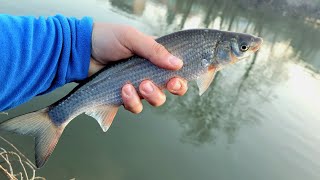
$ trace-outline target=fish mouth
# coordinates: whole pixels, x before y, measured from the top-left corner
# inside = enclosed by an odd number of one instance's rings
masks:
[[[252,47],[252,51],[254,51],[254,52],[259,50],[263,42],[263,39],[260,37],[256,37],[253,43],[255,45]]]

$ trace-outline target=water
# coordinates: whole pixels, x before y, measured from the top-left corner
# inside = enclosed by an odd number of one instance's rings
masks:
[[[193,82],[186,96],[182,97],[169,96],[165,105],[160,108],[152,108],[146,104],[143,113],[136,115],[130,114],[121,108],[111,128],[107,133],[103,133],[98,124],[91,118],[83,115],[71,123],[66,129],[55,151],[44,168],[37,173],[50,179],[110,179],[114,180],[135,179],[174,179],[178,180],[209,179],[229,180],[234,179],[282,179],[298,180],[303,179],[320,179],[320,118],[317,111],[320,106],[320,54],[319,7],[317,0],[301,1],[270,1],[240,0],[235,2],[218,0],[100,0],[95,1],[83,0],[75,2],[70,0],[46,1],[7,1],[1,0],[0,12],[19,15],[53,15],[60,13],[69,16],[81,17],[87,15],[91,16],[97,21],[129,24],[146,33],[157,36],[181,29],[204,27],[252,33],[264,38],[264,45],[257,55],[246,61],[230,66],[219,73],[208,91],[201,97],[196,96],[198,92]],[[35,98],[31,102],[9,111],[9,115],[0,114],[0,120],[4,120],[16,115],[40,108],[53,102],[67,93],[75,85],[70,85],[46,96]],[[33,161],[33,138],[15,135],[7,133],[3,135],[15,144],[24,153]]]

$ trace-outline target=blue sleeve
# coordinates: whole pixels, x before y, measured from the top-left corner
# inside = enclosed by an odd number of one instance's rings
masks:
[[[12,108],[29,100],[35,96],[49,92],[69,82],[85,79],[88,74],[91,52],[91,36],[93,23],[91,18],[86,17],[82,19],[68,18],[61,15],[46,18],[42,17],[37,18],[29,16],[13,16],[0,14],[0,111],[6,110]]]

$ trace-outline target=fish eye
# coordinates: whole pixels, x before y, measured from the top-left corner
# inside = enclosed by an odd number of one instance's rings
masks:
[[[247,51],[249,49],[249,45],[245,44],[247,43],[242,43],[240,46],[240,50],[243,52]]]

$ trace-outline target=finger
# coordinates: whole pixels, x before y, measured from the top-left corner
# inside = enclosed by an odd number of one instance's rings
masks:
[[[143,108],[140,98],[137,93],[134,87],[130,84],[127,84],[123,86],[121,96],[122,94],[122,97],[125,109],[132,112],[132,113],[136,113],[136,114],[141,112]]]
[[[173,70],[177,70],[181,68],[183,64],[183,61],[177,57],[169,53],[164,46],[156,42],[153,38],[142,33],[138,31],[133,28],[129,28],[121,39],[122,39],[122,44],[123,44],[135,54],[136,54],[145,58],[149,60],[156,65],[163,68]]]
[[[168,91],[173,94],[181,96],[185,94],[186,93],[188,88],[187,85],[187,81],[180,78],[174,78],[170,79],[166,86]]]
[[[166,98],[165,94],[156,86],[150,81],[148,80],[146,80],[142,82],[139,87],[139,91],[142,97],[147,101],[153,106],[159,106],[163,104],[165,102]]]

